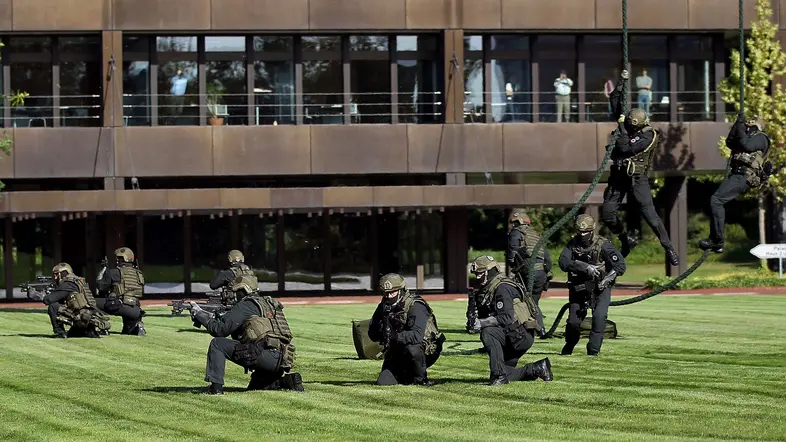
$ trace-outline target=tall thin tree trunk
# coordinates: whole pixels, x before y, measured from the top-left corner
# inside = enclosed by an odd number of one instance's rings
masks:
[[[757,200],[758,202],[758,219],[759,241],[760,244],[766,244],[766,230],[765,213],[764,198],[763,194],[760,194]],[[760,259],[761,269],[767,269],[767,259]]]

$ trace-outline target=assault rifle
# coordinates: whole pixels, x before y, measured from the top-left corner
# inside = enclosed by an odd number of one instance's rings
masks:
[[[54,287],[53,277],[47,276],[37,276],[34,281],[27,282],[19,285],[23,292],[28,294],[28,298],[30,295],[30,289],[33,289],[34,292],[42,292],[48,294]]]
[[[476,295],[477,293],[475,289],[471,288],[468,292],[468,297],[467,320],[466,327],[467,333],[474,334],[474,326],[475,322],[478,317],[478,311],[476,303]]]
[[[221,291],[213,291],[207,293],[207,302],[196,302],[205,312],[220,312],[222,313],[228,310],[232,307],[224,297]],[[183,311],[191,309],[190,302],[184,299],[180,300],[173,300],[171,304],[167,305],[172,307],[172,316],[181,316]]]

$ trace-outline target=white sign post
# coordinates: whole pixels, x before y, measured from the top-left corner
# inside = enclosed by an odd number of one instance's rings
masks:
[[[750,250],[750,253],[761,259],[779,259],[779,278],[783,280],[783,259],[786,258],[786,244],[760,244]]]

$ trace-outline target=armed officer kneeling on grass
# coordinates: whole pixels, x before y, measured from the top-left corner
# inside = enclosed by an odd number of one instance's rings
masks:
[[[436,318],[427,302],[419,296],[408,292],[404,278],[397,274],[386,274],[380,278],[379,288],[382,294],[382,299],[374,313],[369,328],[369,338],[382,344],[385,357],[380,375],[377,380],[377,385],[411,384],[428,386],[432,385],[427,376],[427,368],[433,365],[440,356],[445,338],[438,328]]]
[[[146,334],[142,320],[144,313],[141,309],[140,299],[143,295],[145,282],[143,273],[136,266],[133,251],[125,246],[114,251],[117,268],[107,269],[106,262],[99,274],[97,280],[98,293],[106,295],[96,299],[97,307],[108,314],[120,316],[123,322],[122,334],[143,336]]]
[[[39,291],[28,291],[28,297],[35,301],[41,301],[48,306],[48,312],[55,336],[59,338],[87,337],[92,338],[99,338],[101,334],[108,334],[111,325],[108,317],[96,308],[96,303],[88,285],[84,279],[75,275],[70,265],[66,263],[59,263],[53,267],[53,275],[54,289],[44,297]],[[66,325],[70,326],[69,331],[64,330]]]
[[[511,381],[552,380],[551,364],[548,358],[516,368],[518,361],[533,345],[536,333],[541,329],[536,319],[537,308],[521,286],[501,273],[497,262],[490,256],[482,256],[472,261],[471,272],[475,275],[480,287],[476,294],[475,304],[478,312],[474,322],[474,330],[480,332],[481,341],[489,355],[490,385],[497,386],[506,384]]]
[[[303,391],[301,374],[297,373],[290,373],[295,357],[295,347],[292,343],[292,335],[281,304],[275,299],[258,293],[257,278],[244,275],[237,277],[228,288],[237,294],[240,301],[229,311],[218,319],[201,309],[198,304],[191,302],[191,311],[193,321],[202,325],[214,337],[208,349],[205,381],[211,383],[207,394],[223,394],[225,367],[227,359],[253,372],[247,390],[279,390],[283,389]],[[233,339],[225,338],[231,335]]]
[[[209,284],[211,290],[225,289],[221,293],[222,303],[227,306],[231,306],[239,301],[231,290],[228,290],[229,285],[239,276],[245,275],[252,277],[256,280],[256,275],[253,269],[246,264],[243,253],[239,250],[233,249],[228,254],[229,268],[218,273]]]
[[[616,279],[625,273],[626,265],[622,254],[606,239],[594,233],[596,224],[593,218],[584,214],[576,218],[576,236],[569,241],[559,257],[559,267],[568,274],[569,290],[569,313],[565,334],[565,343],[561,355],[570,355],[580,339],[581,325],[589,308],[593,310],[591,330],[586,354],[597,357],[601,349],[611,295],[611,287]]]

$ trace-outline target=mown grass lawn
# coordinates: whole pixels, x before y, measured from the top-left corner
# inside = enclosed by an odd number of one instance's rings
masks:
[[[188,317],[169,318],[167,308],[149,309],[146,324],[149,334],[144,338],[114,335],[97,340],[59,340],[42,337],[52,332],[43,311],[0,310],[0,440],[18,441],[311,440],[492,441],[529,440],[786,440],[786,344],[782,335],[786,296],[727,296],[721,297],[657,297],[632,306],[611,308],[611,318],[619,323],[620,339],[606,341],[600,358],[582,356],[583,340],[575,357],[558,357],[561,341],[538,341],[522,363],[548,356],[553,360],[554,382],[520,382],[497,388],[487,387],[488,365],[485,355],[443,356],[429,372],[438,385],[431,388],[373,386],[381,362],[355,360],[349,321],[370,316],[373,305],[289,306],[285,309],[295,332],[298,355],[295,368],[303,374],[306,392],[241,392],[249,380],[240,367],[228,365],[225,396],[203,396],[205,355],[210,336],[193,328]],[[477,335],[463,334],[465,304],[455,300],[433,303],[442,328],[448,332],[448,346],[457,349],[478,348]],[[549,324],[563,300],[545,300],[543,305]]]

